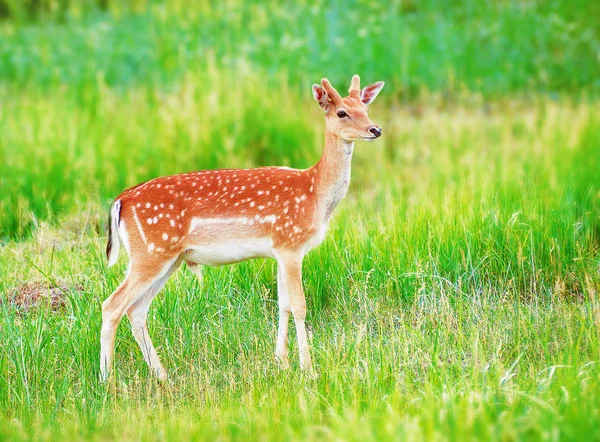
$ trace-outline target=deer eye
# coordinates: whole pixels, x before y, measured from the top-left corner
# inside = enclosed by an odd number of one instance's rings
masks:
[[[338,112],[337,110],[337,115],[340,119],[348,116],[346,112],[343,110],[339,110]]]

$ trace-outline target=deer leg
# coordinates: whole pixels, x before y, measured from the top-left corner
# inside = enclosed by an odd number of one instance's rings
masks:
[[[166,269],[162,269],[158,272],[141,271],[137,269],[133,265],[128,275],[121,285],[104,302],[102,306],[102,324],[101,335],[100,370],[101,380],[104,381],[108,379],[112,367],[114,355],[114,344],[117,328],[122,318],[129,307],[149,290],[156,280],[161,278],[170,268],[172,264],[171,262]]]
[[[144,359],[150,368],[160,380],[165,380],[167,376],[166,372],[161,363],[151,339],[149,335],[146,321],[149,308],[151,303],[154,298],[161,290],[168,279],[180,265],[180,261],[176,261],[171,267],[165,275],[155,281],[143,296],[142,296],[127,309],[127,315],[132,327],[132,332],[142,352]]]
[[[186,261],[187,265],[188,268],[195,274],[198,279],[200,285],[202,285],[203,279],[202,271],[202,267],[201,266],[197,264],[192,262]]]
[[[290,307],[295,323],[299,349],[301,367],[312,372],[312,366],[308,343],[305,323],[306,311],[306,303],[302,283],[302,255],[294,253],[288,253],[286,254],[280,254],[281,258],[281,264],[283,268],[283,281],[289,300]]]
[[[276,349],[276,356],[282,368],[289,368],[288,347],[288,331],[290,308],[290,303],[289,298],[284,281],[284,274],[285,270],[282,264],[278,263],[277,283],[279,311],[279,322]]]

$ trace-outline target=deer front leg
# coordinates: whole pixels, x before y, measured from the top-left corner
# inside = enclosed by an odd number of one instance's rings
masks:
[[[278,262],[277,285],[278,293],[279,315],[279,322],[276,347],[276,356],[282,368],[289,368],[288,345],[288,331],[290,308],[290,303],[289,298],[284,281],[284,273],[285,271],[282,263]]]
[[[301,367],[312,372],[312,366],[308,343],[305,323],[306,311],[306,303],[302,283],[302,255],[298,253],[288,253],[280,253],[280,261],[283,272],[282,282],[289,300],[289,305],[295,321],[299,350]],[[287,332],[287,323],[285,326]]]

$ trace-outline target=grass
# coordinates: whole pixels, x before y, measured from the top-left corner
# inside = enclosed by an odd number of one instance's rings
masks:
[[[308,438],[362,440],[390,437],[415,440],[470,438],[496,440],[597,438],[599,378],[598,222],[597,161],[591,154],[600,139],[596,105],[542,102],[486,114],[463,106],[447,112],[426,108],[416,117],[401,109],[373,106],[373,117],[387,130],[385,143],[357,146],[351,195],[336,216],[326,243],[309,255],[304,269],[313,347],[320,377],[314,381],[303,377],[296,363],[290,372],[279,372],[273,358],[276,304],[273,262],[257,261],[208,270],[202,288],[188,271],[179,271],[153,305],[149,327],[172,379],[160,386],[150,376],[126,324],[118,334],[116,380],[107,386],[98,384],[98,343],[101,302],[123,278],[125,262],[106,270],[99,227],[105,214],[97,204],[61,217],[57,227],[44,223],[32,239],[0,250],[4,292],[27,279],[54,279],[85,287],[69,294],[67,307],[59,313],[44,309],[20,313],[5,304],[2,315],[0,362],[0,435],[12,439],[104,438],[295,439]]]
[[[345,45],[323,51],[323,44],[341,23],[359,23],[367,6],[334,3],[264,8],[231,2],[219,9],[188,12],[180,4],[143,3],[137,14],[121,10],[70,12],[61,21],[3,22],[0,52],[0,239],[0,440],[96,439],[303,440],[600,440],[600,156],[600,110],[597,92],[597,35],[590,3],[571,8],[565,3],[462,2],[441,15],[434,2],[402,2],[365,16],[381,25],[382,34],[344,33]],[[343,91],[355,70],[368,82],[383,79],[388,83],[370,113],[385,130],[380,142],[356,145],[350,194],[337,211],[325,242],[306,258],[304,275],[313,353],[319,378],[304,377],[295,358],[290,371],[280,372],[274,360],[276,304],[274,262],[260,260],[206,270],[202,286],[187,270],[178,271],[152,305],[148,327],[171,379],[162,385],[151,378],[125,320],[118,333],[115,378],[105,386],[98,381],[100,305],[122,279],[127,262],[106,269],[104,224],[109,201],[124,188],[154,176],[196,169],[277,164],[306,168],[319,158],[323,136],[322,113],[310,96],[309,85],[328,74]],[[32,280],[71,287],[63,308],[20,309],[10,303],[11,293]],[[276,49],[300,35],[314,35],[315,43]],[[479,56],[482,30],[493,34],[485,57]],[[264,36],[252,46],[236,44],[250,36]],[[322,14],[333,20],[327,27],[313,18]],[[437,44],[449,47],[438,61]],[[383,55],[373,64],[370,50]],[[298,356],[292,333],[291,355]]]

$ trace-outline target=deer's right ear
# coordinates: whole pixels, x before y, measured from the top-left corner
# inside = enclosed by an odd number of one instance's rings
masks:
[[[327,111],[329,107],[329,101],[328,96],[326,92],[322,86],[317,84],[313,84],[312,88],[313,96],[315,99],[324,110]]]

